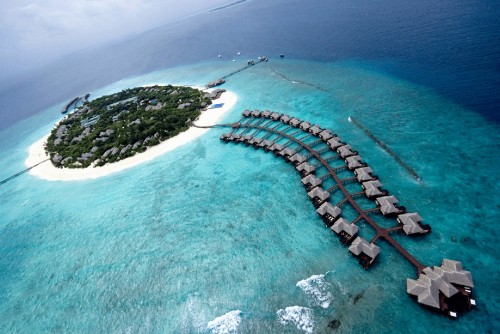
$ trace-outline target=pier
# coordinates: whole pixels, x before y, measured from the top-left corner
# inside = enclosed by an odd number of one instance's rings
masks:
[[[206,88],[212,88],[224,84],[226,80],[227,79],[232,76],[250,68],[258,64],[263,62],[267,62],[269,59],[265,56],[261,56],[263,57],[259,57],[257,61],[251,60],[248,61],[246,66],[240,68],[234,71],[229,73],[214,81],[210,82],[206,85]]]
[[[438,310],[452,317],[456,317],[458,313],[470,310],[475,304],[472,294],[473,281],[470,272],[463,270],[460,262],[444,259],[441,266],[432,268],[423,264],[403,247],[394,237],[394,232],[402,236],[425,235],[431,231],[430,226],[422,223],[422,219],[417,212],[408,212],[406,207],[400,206],[397,198],[384,189],[381,182],[368,165],[354,149],[333,132],[297,118],[269,111],[245,110],[239,122],[219,125],[233,128],[230,132],[222,134],[220,139],[225,142],[239,143],[269,152],[291,164],[301,177],[301,181],[317,213],[332,233],[336,234],[352,255],[357,258],[364,269],[369,269],[380,255],[380,248],[376,243],[384,240],[416,269],[417,279],[407,279],[407,293],[417,299],[419,303],[434,310]],[[369,241],[360,236],[363,232],[359,224],[362,220],[376,233]],[[410,173],[414,178],[417,173]]]
[[[84,104],[87,102],[88,102],[88,96],[89,98],[90,94],[85,94],[85,95],[80,97],[76,97],[71,100],[65,105],[63,107],[61,110],[61,113],[64,114],[68,112],[71,108],[76,108],[79,103]]]
[[[17,173],[1,181],[0,180],[0,185],[2,185],[13,179],[14,179],[28,172],[32,169],[40,165],[41,164],[46,162],[50,160],[51,159],[46,159],[44,160]]]

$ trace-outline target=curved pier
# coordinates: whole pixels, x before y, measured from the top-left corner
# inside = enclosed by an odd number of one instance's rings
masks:
[[[399,231],[407,235],[423,235],[431,231],[430,226],[422,223],[422,219],[417,212],[407,212],[406,208],[397,204],[398,200],[382,187],[379,179],[351,146],[347,144],[331,131],[290,116],[268,111],[244,110],[241,121],[231,124],[220,125],[233,127],[231,132],[222,134],[221,141],[240,143],[270,152],[292,164],[299,173],[303,184],[318,214],[330,230],[339,236],[340,240],[359,261],[363,268],[368,269],[379,255],[380,249],[375,243],[380,239],[385,240],[411,264],[416,268],[418,280],[407,279],[407,293],[418,298],[418,302],[432,309],[437,309],[453,317],[475,305],[471,290],[473,284],[470,272],[463,270],[460,262],[445,259],[440,267],[429,267],[424,265],[405,249],[391,234]],[[376,232],[369,242],[359,235],[361,221],[365,222]],[[397,224],[389,227],[384,227],[392,221]]]

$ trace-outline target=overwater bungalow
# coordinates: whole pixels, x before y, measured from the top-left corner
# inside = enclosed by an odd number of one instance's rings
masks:
[[[315,167],[307,162],[303,162],[295,167],[300,173],[302,177],[304,177],[314,172],[315,171]]]
[[[220,138],[223,141],[227,142],[231,135],[230,133],[223,133]]]
[[[300,120],[294,117],[295,118],[292,118],[289,122],[289,124],[293,126],[294,127],[298,127],[301,122]]]
[[[255,110],[251,112],[251,116],[254,117],[259,117],[261,116],[261,112],[259,110]]]
[[[320,126],[314,125],[315,126],[311,126],[308,131],[314,135],[316,136],[324,130],[319,127]]]
[[[281,116],[282,115],[276,112],[273,112],[269,117],[274,120],[279,120]]]
[[[300,128],[305,131],[308,131],[311,126],[311,124],[309,122],[305,121],[304,121],[300,123]]]
[[[288,115],[283,115],[280,117],[280,121],[286,124],[288,124],[291,119],[292,118]]]
[[[241,142],[246,143],[244,144],[249,145],[249,143],[248,142],[254,137],[250,135],[242,135],[240,139],[238,140]]]
[[[356,151],[352,151],[352,147],[349,145],[344,145],[337,148],[337,151],[340,155],[344,159],[350,156],[356,155],[357,153]]]
[[[369,167],[361,167],[363,168],[358,168],[354,170],[354,173],[357,178],[359,182],[363,182],[377,179],[376,177],[372,175],[373,170]]]
[[[408,235],[417,235],[426,234],[431,231],[431,227],[426,224],[422,224],[422,218],[418,213],[414,212],[415,213],[407,213],[398,215],[397,218],[398,223],[403,225],[403,231]]]
[[[320,138],[324,140],[325,141],[327,141],[335,136],[334,135],[330,130],[323,130],[323,131],[319,133]]]
[[[390,195],[392,196],[385,196],[376,198],[375,200],[380,209],[381,213],[385,216],[394,215],[398,214],[405,213],[406,209],[404,206],[399,206],[397,205],[398,201],[395,196]]]
[[[334,137],[332,138],[331,138],[327,141],[328,145],[331,149],[335,150],[340,147],[344,145],[345,145],[345,143],[341,141],[342,140],[338,137]]]
[[[356,225],[351,223],[347,220],[343,218],[338,218],[333,224],[330,229],[337,234],[340,238],[340,241],[345,245],[349,245],[354,239],[357,236],[359,229]]]
[[[351,170],[355,170],[354,169],[367,166],[365,162],[364,164],[362,161],[362,158],[358,155],[354,155],[356,156],[351,156],[346,158],[345,161],[347,163],[347,167]]]
[[[246,117],[250,117],[251,115],[251,111],[249,110],[245,110],[242,112],[242,116]]]
[[[380,252],[380,248],[373,243],[369,243],[364,239],[358,236],[352,243],[350,247],[349,246],[349,251],[356,256],[359,260],[360,265],[365,269],[368,269],[373,263],[376,258]]]
[[[457,318],[458,313],[468,311],[476,304],[472,296],[471,290],[474,286],[471,273],[468,271],[463,270],[461,262],[444,259],[441,266],[428,267],[424,268],[417,280],[411,279],[407,279],[407,293],[416,298],[419,303],[429,308],[440,311],[454,318]]]
[[[310,174],[300,180],[304,186],[305,186],[307,191],[309,191],[318,186],[321,186],[322,184],[322,180],[311,174]]]
[[[387,191],[380,188],[383,185],[377,180],[371,180],[373,181],[368,181],[364,182],[361,184],[363,189],[365,193],[368,198],[372,198],[389,195]]]
[[[294,155],[296,152],[296,151],[287,147],[285,148],[279,152],[279,155],[285,158],[285,160],[290,157]]]
[[[284,146],[280,144],[276,143],[275,143],[270,147],[270,151],[271,151],[277,156],[280,154],[278,153],[284,149]]]
[[[234,142],[239,142],[239,141],[242,136],[241,134],[232,134],[232,137],[231,135],[230,140],[232,140]]]
[[[315,207],[318,208],[330,197],[330,193],[318,186],[314,188],[310,191],[308,193],[309,198],[311,199]],[[306,164],[308,163],[303,163]]]
[[[269,118],[271,114],[272,113],[268,110],[264,110],[266,111],[261,112],[261,116],[265,118]]]
[[[323,221],[327,227],[331,227],[334,223],[340,216],[342,212],[340,208],[336,206],[334,206],[329,202],[325,202],[319,206],[316,211],[321,217]]]
[[[294,166],[297,166],[302,163],[306,161],[307,160],[306,157],[298,153],[297,153],[293,155],[288,159]]]
[[[257,148],[259,144],[263,141],[261,138],[257,137],[254,137],[248,141],[248,145],[249,144]]]
[[[270,148],[274,143],[273,141],[267,140],[263,140],[259,145],[259,147],[261,147],[267,152],[268,152]]]

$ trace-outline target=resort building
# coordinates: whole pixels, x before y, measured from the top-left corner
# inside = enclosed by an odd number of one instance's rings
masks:
[[[341,210],[338,206],[334,206],[329,202],[325,202],[317,208],[316,212],[320,215],[326,226],[331,227],[341,214]]]
[[[262,112],[261,115],[261,116],[265,118],[269,118],[269,117],[271,113],[269,110],[266,110]]]
[[[304,177],[314,172],[315,171],[315,167],[307,162],[304,162],[297,166],[296,167],[297,171],[299,171],[302,177]]]
[[[350,156],[356,155],[358,153],[354,151],[352,151],[352,147],[349,145],[344,145],[337,148],[337,151],[340,155],[344,159]]]
[[[260,147],[264,148],[265,151],[269,151],[269,148],[275,143],[272,141],[268,140],[264,140],[259,144],[259,148]]]
[[[330,130],[323,130],[319,135],[321,139],[325,140],[323,141],[328,141],[330,139],[334,137],[334,136]]]
[[[398,223],[403,225],[403,231],[408,235],[421,234],[425,234],[431,232],[431,227],[425,224],[421,224],[422,220],[421,216],[417,213],[404,213],[406,214],[401,214],[397,216]]]
[[[387,195],[388,192],[379,188],[383,185],[377,180],[371,180],[373,181],[368,181],[364,182],[361,184],[363,189],[364,189],[365,193],[368,198],[373,198],[381,196]]]
[[[251,116],[254,117],[259,117],[261,116],[261,112],[259,110],[255,110],[251,112]]]
[[[338,218],[331,227],[331,230],[337,234],[340,238],[340,241],[345,245],[349,245],[356,236],[357,236],[359,229],[356,225],[351,223],[344,218]]]
[[[361,162],[362,160],[362,158],[358,155],[354,155],[356,156],[351,156],[346,158],[345,161],[347,163],[347,167],[351,170],[365,166],[366,166],[366,164]]]
[[[291,119],[292,118],[288,115],[282,115],[280,119],[281,121],[282,122],[286,124],[288,124]]]
[[[308,122],[306,121],[302,121],[304,122],[300,123],[300,128],[305,131],[308,131],[311,126],[312,125]]]
[[[429,267],[424,268],[418,279],[407,279],[407,293],[417,298],[419,303],[428,307],[436,309],[446,313],[452,317],[456,317],[458,312],[463,312],[468,310],[475,305],[475,301],[471,295],[471,289],[474,285],[473,284],[471,272],[463,270],[461,262],[444,259],[440,267],[434,266],[433,268]]]
[[[344,143],[343,143],[339,137],[333,137],[327,141],[328,145],[331,149],[336,150],[340,147],[346,144]]]
[[[272,112],[274,113],[271,113],[270,118],[274,120],[279,120],[281,116],[282,115],[276,112]]]
[[[358,168],[354,170],[354,173],[359,182],[362,182],[376,179],[372,174],[372,169],[369,167],[361,167],[363,168]]]
[[[323,131],[319,126],[315,125],[309,128],[309,132],[316,136]]]
[[[307,159],[302,155],[298,153],[297,153],[293,155],[289,158],[289,161],[293,163],[294,166],[297,166],[302,163],[306,161]]]
[[[280,155],[286,159],[292,156],[296,153],[296,151],[287,147],[280,151],[279,154]]]
[[[322,180],[311,174],[309,175],[308,175],[301,180],[302,184],[306,187],[307,191],[309,191],[314,188],[322,185]]]
[[[318,208],[330,197],[330,193],[326,191],[322,188],[318,186],[313,189],[307,193],[309,197],[312,201],[315,207]]]
[[[270,147],[270,151],[271,151],[277,155],[279,155],[279,152],[283,150],[284,148],[284,146],[280,144],[276,143],[275,143]]]
[[[402,206],[397,205],[398,201],[395,196],[390,195],[392,196],[385,196],[376,198],[375,200],[380,209],[381,212],[384,216],[398,214],[406,212],[406,208]]]
[[[368,269],[372,264],[380,252],[380,248],[373,243],[369,243],[364,239],[358,236],[352,243],[350,247],[349,246],[349,251],[356,256],[359,260],[360,265],[365,269]]]
[[[248,144],[253,145],[255,147],[257,147],[262,141],[262,139],[258,137],[254,137],[248,141]]]
[[[289,124],[293,126],[294,127],[298,127],[301,122],[300,120],[294,117],[295,118],[292,118],[289,122]]]

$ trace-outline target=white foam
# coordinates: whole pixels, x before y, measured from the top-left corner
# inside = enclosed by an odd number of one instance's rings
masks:
[[[236,333],[237,330],[241,322],[241,315],[242,311],[238,310],[234,310],[227,313],[221,316],[216,318],[208,323],[207,326],[214,334],[227,334]]]
[[[277,311],[277,321],[284,325],[290,324],[294,324],[298,330],[302,330],[307,333],[312,333],[314,328],[314,321],[313,314],[312,310],[306,307],[296,306],[292,306],[285,309],[285,310],[281,309]]]
[[[324,308],[328,308],[333,298],[333,297],[329,290],[331,287],[329,283],[324,280],[325,275],[314,275],[306,279],[300,281],[295,285],[298,287],[308,295],[311,296],[315,304]]]

